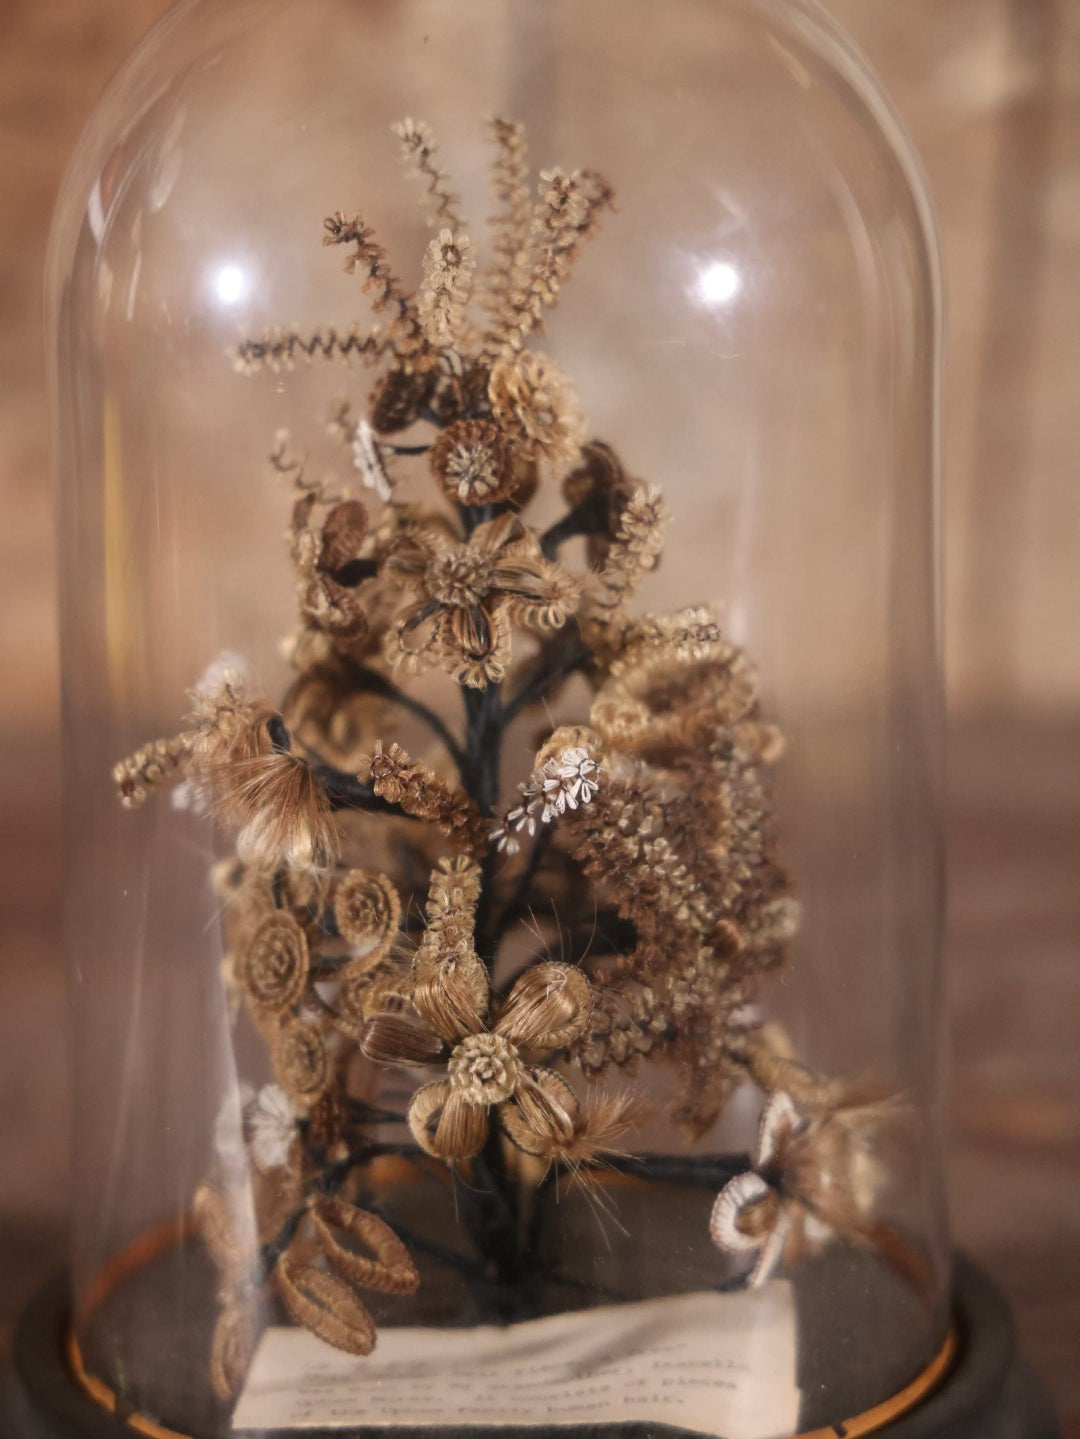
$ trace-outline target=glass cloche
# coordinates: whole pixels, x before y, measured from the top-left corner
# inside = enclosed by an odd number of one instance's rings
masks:
[[[148,1431],[211,1437],[260,1430],[678,1432],[765,1439],[837,1425],[865,1433],[919,1400],[948,1365],[952,1343],[940,1149],[940,692],[936,542],[939,300],[934,226],[910,144],[864,63],[818,7],[800,0],[462,0],[186,0],[157,27],[117,80],[83,136],[57,211],[48,269],[62,582],[68,947],[74,996],[76,1092],[72,1366],[93,1400]]]

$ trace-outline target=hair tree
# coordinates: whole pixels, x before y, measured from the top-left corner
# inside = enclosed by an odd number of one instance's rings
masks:
[[[536,1194],[563,1172],[588,1183],[602,1164],[647,1175],[651,1159],[631,1152],[645,1105],[634,1077],[643,1065],[669,1066],[668,1118],[688,1142],[705,1136],[742,1080],[783,1092],[753,1172],[714,1163],[712,1238],[721,1247],[759,1251],[753,1277],[838,1233],[857,1234],[869,1199],[853,1187],[862,1121],[830,1122],[821,1087],[754,1016],[758,980],[781,964],[798,915],[775,850],[764,770],[781,752],[780,733],[760,715],[754,667],[707,607],[640,613],[637,589],[661,559],[666,511],[659,487],[632,474],[612,437],[592,438],[571,379],[532,345],[614,195],[593,170],[544,170],[534,199],[521,125],[492,121],[494,213],[483,267],[428,128],[409,119],[394,129],[421,184],[431,227],[418,293],[408,293],[364,217],[337,212],[324,222],[323,244],[340,248],[380,322],[376,329],[272,330],[240,345],[235,361],[252,375],[315,359],[342,359],[378,370],[363,412],[342,397],[327,420],[350,460],[349,480],[313,477],[280,433],[270,463],[287,499],[299,622],[287,645],[293,680],[276,704],[251,691],[238,662],[224,660],[195,687],[187,727],[116,766],[122,801],[133,808],[159,789],[213,816],[235,849],[215,870],[227,938],[226,985],[265,1043],[275,1082],[242,1096],[242,1145],[222,1150],[197,1204],[203,1232],[221,1272],[221,1312],[212,1365],[219,1394],[235,1390],[254,1340],[254,1297],[269,1284],[294,1318],[334,1345],[366,1354],[377,1336],[363,1293],[407,1294],[423,1283],[425,1257],[448,1255],[501,1319],[529,1313],[532,1253],[522,1238]],[[441,1163],[456,1184],[460,1236],[420,1239],[380,1214],[372,1170],[385,1161],[420,1168]],[[508,775],[505,740],[514,723],[532,726],[531,763]],[[382,1104],[377,1076],[402,1071],[421,1079],[397,1110]],[[827,1166],[834,1211],[811,1220],[799,1205]],[[782,1188],[767,1162],[782,1152],[797,1156],[803,1189]],[[542,527],[529,517],[554,492],[562,514]],[[805,1157],[827,1145],[829,1164],[808,1170]],[[864,1110],[848,1093],[828,1096],[846,1112]],[[239,1217],[254,1183],[254,1223]]]

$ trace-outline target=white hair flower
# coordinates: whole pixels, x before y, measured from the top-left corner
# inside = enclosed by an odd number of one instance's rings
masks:
[[[599,787],[601,771],[598,763],[583,747],[571,747],[546,760],[544,764],[533,771],[528,780],[518,786],[521,801],[506,813],[502,826],[491,835],[498,849],[512,854],[520,848],[520,841],[515,837],[523,832],[535,835],[538,824],[548,824],[561,815],[591,801]]]
[[[389,502],[392,496],[393,486],[387,470],[381,447],[371,424],[367,419],[361,418],[358,423],[352,445],[353,462],[365,487],[374,491],[382,501]]]
[[[882,1172],[874,1151],[880,1123],[894,1108],[886,1101],[861,1103],[852,1101],[803,1114],[789,1093],[777,1090],[770,1094],[762,1112],[752,1168],[730,1180],[718,1194],[711,1213],[709,1231],[714,1245],[731,1254],[757,1253],[747,1282],[751,1289],[763,1285],[782,1265],[789,1268],[839,1235],[859,1242],[872,1243],[868,1216],[880,1192]]]
[[[250,1156],[256,1168],[264,1174],[283,1167],[287,1164],[291,1148],[296,1137],[297,1111],[287,1093],[278,1084],[269,1084],[262,1087],[246,1108],[244,1118]]]

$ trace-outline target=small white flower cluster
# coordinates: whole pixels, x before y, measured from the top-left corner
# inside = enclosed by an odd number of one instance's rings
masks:
[[[238,1090],[224,1103],[216,1121],[214,1143],[219,1158],[228,1168],[243,1163],[247,1157],[261,1173],[267,1174],[286,1166],[297,1132],[298,1113],[290,1098],[278,1084],[267,1084],[257,1091],[248,1082],[242,1082]]]
[[[375,431],[367,419],[361,418],[358,423],[352,445],[353,461],[365,487],[374,490],[380,499],[387,503],[391,500],[393,487]]]
[[[506,814],[503,825],[492,836],[500,852],[515,853],[521,846],[516,836],[524,831],[535,836],[538,824],[547,824],[567,811],[590,802],[599,787],[600,766],[583,747],[573,747],[553,756],[531,774],[529,780],[519,786],[522,801]]]
[[[245,1113],[245,1125],[249,1138],[249,1149],[252,1161],[260,1172],[267,1173],[285,1166],[296,1137],[298,1113],[287,1093],[278,1084],[269,1084],[262,1087]]]

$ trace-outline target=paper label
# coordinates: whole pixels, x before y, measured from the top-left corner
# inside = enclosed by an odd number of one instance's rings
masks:
[[[233,1419],[233,1430],[471,1426],[499,1429],[525,1424],[550,1427],[586,1423],[657,1422],[725,1439],[776,1439],[796,1430],[800,1396],[796,1383],[795,1313],[790,1284],[777,1280],[759,1291],[724,1294],[706,1292],[563,1314],[509,1326],[467,1329],[382,1328],[374,1354],[361,1359],[329,1348],[303,1328],[272,1326],[263,1334]]]

